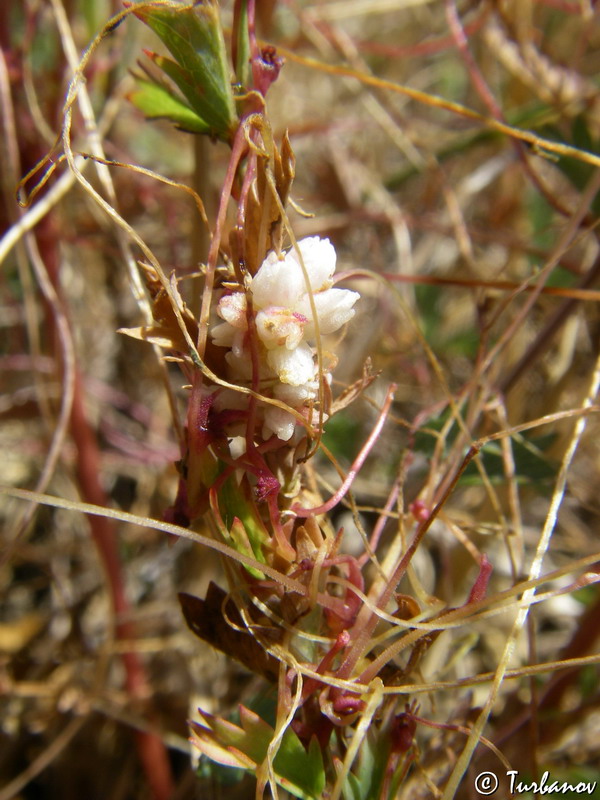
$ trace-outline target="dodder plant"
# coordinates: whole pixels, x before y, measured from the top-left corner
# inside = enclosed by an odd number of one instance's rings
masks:
[[[356,648],[359,633],[373,627],[374,609],[358,623],[364,584],[358,560],[340,551],[341,531],[336,534],[326,516],[348,490],[350,481],[329,502],[322,504],[306,486],[307,463],[317,450],[325,421],[373,379],[368,373],[344,397],[333,399],[330,383],[338,356],[325,348],[323,336],[335,333],[352,318],[358,293],[334,287],[336,252],[328,240],[313,236],[296,242],[284,211],[294,175],[294,158],[287,136],[278,148],[271,131],[263,97],[282,65],[273,49],[259,49],[252,32],[252,11],[243,2],[236,5],[235,31],[237,74],[233,97],[215,4],[140,9],[135,13],[161,36],[176,61],[150,54],[153,62],[177,84],[191,108],[173,113],[172,105],[184,102],[162,83],[145,81],[131,99],[150,116],[167,116],[184,127],[230,142],[232,154],[207,264],[200,320],[196,321],[182,304],[175,309],[150,264],[145,266],[157,324],[130,333],[173,351],[188,379],[190,395],[177,499],[167,518],[187,526],[207,514],[214,534],[252,561],[242,566],[228,561],[229,591],[227,598],[214,586],[206,600],[180,597],[190,627],[208,639],[206,617],[213,614],[211,639],[251,669],[267,674],[278,683],[277,721],[274,729],[248,708],[240,708],[240,727],[202,712],[202,724],[193,724],[195,743],[206,755],[220,763],[254,771],[260,795],[266,783],[279,784],[302,798],[338,794],[349,779],[357,796],[391,796],[407,762],[397,754],[410,750],[410,738],[397,745],[389,730],[398,726],[392,702],[370,735],[370,767],[360,779],[346,777],[356,755],[356,724],[362,735],[382,700],[367,702],[373,690],[368,681],[358,690],[353,683],[363,670],[369,636]],[[229,197],[234,195],[238,210],[227,248],[221,240]],[[390,393],[376,431],[359,457],[364,460],[390,406]],[[181,319],[185,322],[184,336],[195,344],[191,354],[182,339]],[[189,112],[197,114],[198,121],[189,124]]]
[[[183,609],[191,629],[278,684],[275,728],[249,709],[241,706],[239,725],[200,711],[202,722],[193,724],[194,743],[211,760],[254,772],[260,797],[266,784],[282,786],[298,797],[393,797],[412,760],[414,716],[397,697],[384,700],[382,668],[390,680],[407,681],[425,647],[421,638],[402,673],[384,662],[372,666],[372,636],[381,616],[387,617],[388,635],[398,621],[385,614],[403,570],[387,579],[382,569],[367,599],[360,561],[340,550],[342,531],[335,531],[328,517],[349,490],[352,480],[381,430],[393,397],[390,389],[377,424],[340,490],[324,503],[307,484],[307,473],[327,420],[374,380],[367,367],[362,378],[340,397],[334,398],[330,379],[338,359],[322,337],[338,332],[352,318],[359,293],[335,286],[336,253],[329,240],[311,236],[297,242],[284,211],[294,176],[294,157],[287,135],[279,145],[273,139],[264,99],[282,64],[273,48],[260,49],[253,34],[253,4],[237,2],[233,34],[236,82],[230,83],[216,4],[142,6],[133,11],[159,35],[176,60],[148,53],[163,75],[143,80],[131,99],[150,117],[167,117],[185,129],[229,142],[231,156],[206,266],[200,319],[196,320],[180,299],[172,282],[168,291],[155,267],[144,264],[147,284],[153,297],[155,324],[128,333],[169,350],[187,378],[189,395],[177,498],[166,518],[186,527],[207,516],[213,535],[247,558],[243,564],[227,560],[228,594],[213,587],[205,600],[181,595]],[[232,198],[236,206],[235,223],[224,242],[225,216]],[[419,613],[418,605],[408,597],[404,617]],[[164,82],[165,74],[179,90]]]

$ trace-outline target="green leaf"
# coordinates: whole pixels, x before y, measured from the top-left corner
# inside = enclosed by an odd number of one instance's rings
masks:
[[[154,59],[179,87],[198,116],[206,122],[212,135],[226,141],[230,141],[237,127],[237,120],[224,40],[218,12],[218,4],[213,0],[204,0],[191,6],[152,8],[142,9],[135,14],[158,35],[173,56],[174,61],[160,57]]]
[[[240,705],[240,727],[228,721],[214,716],[200,710],[203,724],[193,723],[194,743],[203,754],[215,761],[226,766],[241,768],[254,772],[267,758],[268,749],[275,736],[275,730],[254,712]],[[278,783],[289,792],[302,800],[320,800],[325,786],[325,773],[321,751],[316,739],[312,740],[307,752],[293,730],[287,728],[281,740],[273,765]]]
[[[512,440],[512,451],[515,469],[515,478],[519,484],[535,484],[547,482],[556,476],[556,465],[545,456],[543,451],[554,437],[549,436],[526,438],[522,436],[515,436]],[[481,456],[484,468],[490,480],[495,483],[500,483],[506,480],[504,465],[500,443],[494,441],[484,446],[481,451]],[[481,476],[475,463],[471,462],[461,477],[460,483],[468,485],[481,485]]]
[[[361,745],[358,757],[353,766],[353,771],[347,775],[344,787],[344,800],[369,800],[382,797],[382,791],[388,765],[390,750],[389,726],[386,726],[376,733],[374,729],[369,730]],[[398,775],[402,774],[402,763],[400,760],[396,768]],[[386,800],[393,798],[395,794],[385,794]]]
[[[350,772],[347,776],[344,791],[344,797],[348,800],[366,800],[366,796],[356,776]]]
[[[576,282],[576,278],[573,272],[559,265],[553,269],[546,283],[546,286],[560,288],[569,288],[574,286]]]
[[[254,556],[259,557],[261,562],[266,563],[262,552],[262,548],[259,546],[256,555],[243,524],[239,518],[235,517],[231,526],[229,533],[232,545],[235,547],[236,551],[251,557]],[[246,565],[246,568],[252,576],[260,580],[264,579],[264,574],[255,568]]]
[[[198,92],[197,87],[193,84],[191,74],[182,68],[174,60],[156,54],[151,55],[153,61],[176,85],[185,97],[196,113],[201,114],[200,108],[202,104],[198,102]]]
[[[234,546],[243,541],[239,536],[239,524],[243,527],[246,537],[246,541],[250,544],[254,557],[262,563],[267,563],[263,548],[269,544],[271,538],[262,520],[252,497],[252,490],[246,477],[238,483],[236,476],[232,475],[225,481],[218,494],[220,507],[226,527],[234,536]],[[238,526],[234,534],[234,523],[237,518]],[[235,538],[238,534],[238,542]]]
[[[577,148],[593,152],[595,151],[596,145],[593,139],[585,118],[584,114],[580,114],[573,120],[572,129],[572,133],[573,143]]]
[[[129,94],[129,101],[149,119],[166,119],[170,120],[183,130],[194,133],[205,134],[210,133],[210,126],[181,100],[177,98],[164,87],[150,81],[137,78],[137,88]]]
[[[303,792],[295,792],[290,786],[290,791],[300,797],[321,798],[325,784],[325,775],[321,749],[315,737],[311,741],[307,752],[294,732],[289,727],[285,733],[274,761],[275,771]]]

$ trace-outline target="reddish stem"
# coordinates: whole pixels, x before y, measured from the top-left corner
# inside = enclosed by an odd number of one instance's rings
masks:
[[[313,508],[305,508],[294,506],[292,510],[299,519],[326,513],[337,505],[347,493],[375,443],[382,429],[390,409],[396,389],[396,384],[392,384],[388,390],[383,406],[376,424],[352,465],[342,485],[329,500],[322,504]]]
[[[480,567],[478,576],[471,590],[465,605],[479,602],[485,598],[488,584],[493,568],[486,554],[483,554],[479,566]]]
[[[76,370],[70,424],[71,436],[77,450],[77,475],[83,501],[104,507],[108,506],[108,499],[100,483],[100,457],[97,440],[85,414],[81,377]],[[131,640],[135,638],[135,632],[131,623],[126,621],[130,613],[130,607],[125,594],[113,520],[99,516],[90,516],[89,521],[92,536],[107,577],[110,597],[116,622],[115,633],[117,640]],[[169,761],[165,745],[160,737],[152,733],[139,731],[135,734],[138,753],[154,800],[167,800],[174,793]],[[143,665],[136,652],[123,652],[122,657],[125,670],[127,689],[133,700],[146,701],[151,694]],[[37,233],[38,244],[47,270],[57,293],[59,293],[59,259],[52,228],[49,223],[41,226]],[[55,309],[49,308],[48,317],[56,327]]]
[[[97,439],[85,415],[81,377],[76,375],[71,418],[71,434],[77,450],[77,467],[79,484],[83,501],[104,507],[108,506],[108,499],[99,481],[101,467]],[[132,623],[127,621],[131,609],[125,595],[120,561],[117,548],[115,527],[113,521],[104,516],[89,516],[91,533],[106,573],[111,600],[116,621],[116,640],[130,640],[136,638]],[[173,787],[170,766],[166,748],[161,738],[153,733],[138,730],[135,735],[138,753],[151,788],[152,795],[155,800],[166,800],[173,795]],[[121,654],[125,669],[127,689],[133,701],[146,701],[151,693],[143,665],[137,653],[132,651]]]
[[[454,43],[454,38],[451,34],[437,37],[427,37],[422,41],[412,43],[405,46],[370,40],[364,40],[360,39],[354,40],[354,45],[359,53],[383,56],[390,59],[403,59],[407,60],[421,57],[434,55],[448,50]],[[491,9],[486,4],[482,4],[482,8],[477,11],[477,16],[465,25],[465,30],[470,36],[480,30],[490,15]],[[339,41],[339,37],[331,24],[322,20],[313,22],[315,27],[335,48]],[[297,13],[302,17],[303,13],[297,9]]]
[[[329,651],[324,655],[316,669],[317,674],[324,675],[330,669],[336,655],[348,645],[350,641],[349,632],[345,630],[339,633]],[[304,682],[302,690],[302,700],[303,702],[320,686],[324,683],[315,678],[307,678]]]
[[[400,491],[400,478],[398,478],[393,485],[384,507],[373,529],[369,542],[370,552],[366,552],[357,559],[360,568],[371,559],[371,553],[375,553],[385,526],[389,520],[388,514],[391,510],[396,502]]]
[[[243,121],[239,126],[234,138],[231,154],[221,194],[217,218],[210,244],[207,265],[205,283],[202,300],[197,348],[201,358],[203,358],[206,346],[211,305],[213,293],[215,272],[223,231],[225,225],[228,203],[231,196],[234,183],[238,168],[247,148]]]
[[[385,609],[401,579],[404,575],[418,547],[450,495],[467,466],[479,451],[481,445],[475,444],[469,450],[445,491],[427,519],[418,525],[413,539],[394,571],[377,602],[377,608]],[[373,612],[364,623],[359,619],[351,631],[353,643],[345,660],[338,671],[337,677],[344,679],[349,677],[362,655],[377,624],[379,617]],[[360,676],[360,681],[369,681],[378,673],[371,674],[373,668],[367,667]]]

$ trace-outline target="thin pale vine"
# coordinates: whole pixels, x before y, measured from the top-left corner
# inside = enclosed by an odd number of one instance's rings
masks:
[[[443,800],[450,800],[454,795],[467,768],[478,740],[488,719],[497,696],[515,646],[516,639],[527,619],[530,605],[526,602],[534,597],[535,591],[534,586],[523,593],[523,606],[516,615],[512,628],[509,634],[487,699],[478,717],[465,747],[459,757],[444,791]],[[549,548],[551,538],[555,528],[558,512],[563,500],[566,487],[568,472],[586,426],[586,415],[582,414],[575,423],[574,430],[562,460],[545,523],[537,544],[536,551],[529,570],[529,581],[539,577],[543,560]],[[582,405],[585,410],[592,408],[600,387],[600,358],[596,362],[591,382]]]
[[[301,65],[327,74],[354,78],[360,82],[381,89],[406,96],[425,105],[442,109],[460,116],[477,122],[484,126],[503,134],[534,146],[542,155],[545,151],[559,155],[571,157],[600,168],[600,156],[582,149],[550,140],[528,131],[506,124],[485,116],[459,103],[449,101],[441,97],[390,81],[362,73],[340,65],[331,65],[313,58],[300,55],[284,47],[279,47],[280,52],[288,59]]]

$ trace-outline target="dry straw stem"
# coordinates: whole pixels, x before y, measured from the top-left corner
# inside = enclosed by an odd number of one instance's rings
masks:
[[[447,111],[479,123],[485,127],[531,145],[538,154],[551,153],[561,156],[567,156],[600,168],[600,156],[582,149],[547,139],[531,132],[504,123],[481,114],[459,103],[449,101],[441,97],[370,75],[339,65],[332,65],[307,56],[303,56],[279,46],[280,53],[290,60],[301,65],[330,75],[353,78],[363,84],[406,96],[422,104]]]
[[[78,168],[70,146],[70,130],[72,110],[72,104],[77,100],[84,121],[88,146],[92,154],[99,159],[105,158],[101,137],[99,132],[90,98],[83,80],[83,71],[86,61],[85,55],[80,61],[76,48],[70,24],[61,0],[51,0],[54,13],[67,61],[74,76],[70,86],[64,111],[65,121],[63,128],[63,143],[68,161],[72,171],[83,186],[91,187]],[[135,260],[128,240],[119,230],[117,239],[128,270],[135,297],[148,322],[151,318],[151,312]],[[113,208],[117,201],[115,189],[108,168],[99,162],[97,169],[99,179]],[[98,44],[104,34],[100,34],[96,41]],[[90,55],[93,50],[94,44],[89,49]]]
[[[305,596],[308,591],[302,583],[255,559],[230,547],[224,543],[210,538],[180,526],[103,507],[88,503],[82,503],[26,490],[0,488],[0,493],[34,502],[39,502],[53,507],[67,509],[87,514],[96,515],[140,526],[147,527],[193,541],[218,552],[227,557],[236,561],[241,564],[263,572],[291,592],[295,592]],[[336,608],[327,595],[319,594],[318,601],[326,607]]]
[[[516,640],[526,622],[530,606],[529,601],[533,599],[536,590],[532,587],[523,593],[523,606],[518,612],[508,637],[485,705],[478,717],[464,749],[460,755],[444,791],[442,800],[450,800],[455,794],[467,768],[494,705],[516,645]],[[571,438],[562,460],[545,523],[540,535],[535,554],[529,569],[529,579],[534,580],[540,576],[543,560],[549,549],[552,535],[555,528],[558,512],[564,497],[569,470],[587,424],[587,417],[583,414],[575,423]],[[583,403],[584,409],[592,407],[596,399],[600,385],[600,357],[596,362],[591,381]]]
[[[21,227],[17,221],[3,238],[0,247],[13,231],[18,231],[10,247],[24,239],[27,253],[42,294],[52,311],[57,332],[63,369],[60,407],[47,453],[36,484],[36,491],[44,492],[50,483],[66,438],[74,393],[75,369],[75,358],[73,341],[70,328],[61,302],[49,277],[38,247],[30,228]],[[11,151],[6,163],[11,165],[15,171],[19,172],[19,161],[15,118],[4,55],[0,51],[0,94],[3,112],[2,116],[6,147]],[[0,561],[6,564],[10,557],[14,546],[26,530],[35,513],[35,506],[31,506],[14,525],[11,545],[4,550]]]
[[[566,593],[598,581],[598,574],[582,572],[599,560],[600,553],[593,553],[543,575],[538,575],[477,602],[445,613],[443,617],[430,622],[417,619],[403,620],[390,615],[373,605],[368,597],[354,588],[370,611],[382,620],[392,624],[398,630],[408,630],[411,643],[428,632],[462,627],[467,619],[471,622],[481,619],[486,619],[513,608],[521,610],[562,593]],[[56,508],[61,508],[80,513],[100,516],[127,524],[150,528],[190,540],[205,547],[212,549],[241,564],[259,569],[290,591],[308,596],[309,589],[303,584],[271,567],[231,548],[226,544],[185,528],[158,520],[87,503],[79,502],[22,489],[0,487],[0,494]],[[352,687],[356,690],[367,691],[370,683],[350,682],[323,675],[293,661],[294,666],[307,676],[340,688]],[[553,582],[567,575],[581,573],[581,577],[569,586],[549,591],[543,595],[535,595],[536,590],[545,583]],[[386,663],[400,650],[408,646],[404,642],[394,645],[378,658],[380,665]],[[332,607],[329,594],[318,593],[315,600],[326,607]],[[397,693],[402,687],[386,687],[385,692]],[[442,683],[442,685],[462,685],[463,681]],[[518,677],[519,669],[511,673],[513,677]],[[476,682],[484,680],[481,676],[475,676]],[[436,613],[430,609],[425,615]],[[281,656],[283,651],[273,650]],[[510,603],[511,598],[519,598]],[[261,605],[261,609],[266,611],[266,607]],[[438,685],[433,681],[430,686]]]

